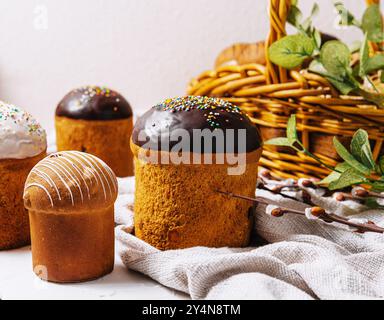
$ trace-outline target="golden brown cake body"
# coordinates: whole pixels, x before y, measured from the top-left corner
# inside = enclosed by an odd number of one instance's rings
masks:
[[[135,172],[136,182],[134,210],[135,214],[135,233],[137,237],[162,250],[184,248],[196,246],[219,247],[242,247],[248,245],[251,230],[253,214],[252,205],[248,201],[230,198],[215,191],[217,190],[237,192],[243,195],[253,197],[256,187],[258,166],[257,161],[247,163],[244,174],[238,175],[228,175],[229,165],[222,164],[178,165],[164,165],[147,163],[135,157]],[[261,156],[261,149],[253,153],[254,160]]]
[[[115,120],[85,120],[56,116],[55,119],[56,126],[57,144],[58,151],[75,150],[90,153],[96,156],[106,162],[110,166],[117,176],[124,177],[133,175],[133,157],[129,146],[129,142],[132,131],[133,123],[132,117],[127,119]]]
[[[28,175],[31,170],[40,160],[46,156],[45,152],[35,157],[24,159],[10,159],[0,160],[0,250],[12,249],[24,246],[30,244],[30,233],[28,213],[24,207],[23,196],[24,185]]]
[[[90,154],[74,151],[54,153],[37,164],[32,170],[26,182],[24,193],[24,205],[29,210],[31,230],[33,265],[35,273],[44,280],[55,282],[77,282],[91,280],[105,275],[113,271],[114,259],[114,202],[117,196],[117,180],[111,169],[101,160]]]
[[[55,213],[30,211],[30,216],[32,248],[33,265],[35,273],[44,280],[61,283],[72,282],[78,282],[96,279],[113,271],[114,265],[114,211],[113,206],[102,210],[68,214],[59,214]]]

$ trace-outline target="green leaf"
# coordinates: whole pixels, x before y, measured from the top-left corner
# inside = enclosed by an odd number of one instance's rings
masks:
[[[380,42],[384,40],[383,27],[383,23],[381,14],[380,10],[380,6],[376,4],[371,4],[366,10],[363,16],[362,21],[362,28],[364,32],[368,34],[368,40],[375,42]]]
[[[366,167],[366,166],[362,164],[345,148],[343,144],[340,143],[336,137],[334,137],[333,142],[336,150],[340,157],[346,162],[353,168],[359,172],[360,172],[366,175],[370,174],[370,169]]]
[[[378,167],[380,171],[381,175],[382,174],[384,173],[384,156],[381,156],[379,159],[378,163]]]
[[[335,171],[342,173],[346,171],[352,167],[346,162],[341,162],[343,163],[339,163],[335,168]]]
[[[298,142],[298,137],[296,127],[296,115],[291,115],[290,119],[288,120],[287,127],[287,138],[291,145],[293,145],[297,140]]]
[[[299,28],[303,17],[301,10],[296,6],[294,5],[292,5],[289,12],[287,19],[287,20],[289,23],[297,28]]]
[[[372,183],[369,183],[369,185],[370,185],[372,189],[370,189],[374,192],[384,192],[384,183],[382,182],[376,182]]]
[[[372,102],[376,104],[379,108],[384,108],[384,95],[380,93],[378,93],[367,91],[363,89],[355,89],[357,93],[367,100]]]
[[[320,185],[328,185],[333,182],[338,180],[340,178],[341,174],[337,172],[333,171],[326,177],[319,182],[317,183]]]
[[[310,16],[312,20],[315,16],[317,16],[320,10],[319,5],[316,3],[315,3],[312,8],[311,10],[311,14]]]
[[[360,27],[361,25],[360,23],[349,10],[345,7],[343,3],[339,1],[338,1],[334,3],[334,5],[338,13],[339,19],[340,17],[339,25],[344,26],[355,26]]]
[[[378,70],[383,69],[384,69],[384,54],[377,54],[368,59],[366,66],[366,70],[367,74],[369,74]]]
[[[384,83],[384,71],[382,71],[380,77],[380,82],[383,83]]]
[[[369,49],[367,37],[367,33],[366,32],[360,51],[360,57],[359,72],[359,76],[363,78],[364,77],[367,75],[367,66],[369,58]]]
[[[331,76],[325,76],[330,83],[341,93],[344,95],[347,95],[352,91],[356,89],[356,86],[353,84],[347,81],[340,79],[340,80],[335,78]]]
[[[350,168],[341,174],[338,180],[332,182],[328,185],[329,190],[336,190],[355,185],[363,183],[366,180],[364,176],[361,175],[361,173],[353,168]]]
[[[313,33],[313,38],[315,42],[317,47],[320,48],[322,44],[322,40],[320,31],[316,29],[315,29]]]
[[[351,152],[354,157],[368,168],[374,170],[376,165],[372,154],[368,133],[364,129],[360,129],[355,132],[355,133],[351,142]]]
[[[342,173],[349,169],[351,169],[351,167],[348,163],[344,162],[342,162],[335,167],[335,171],[334,171],[328,176],[319,182],[318,184],[323,185],[327,185],[330,183],[339,179]]]
[[[364,202],[364,206],[365,205],[370,208],[373,209],[383,208],[381,207],[383,206],[380,206],[377,202],[377,198],[375,198],[369,197],[371,198],[366,198]]]
[[[308,33],[311,29],[312,25],[312,21],[314,17],[318,14],[319,10],[319,6],[315,3],[312,8],[310,16],[303,21],[301,27],[302,25],[302,29]]]
[[[264,143],[265,145],[282,146],[291,146],[291,144],[287,138],[285,137],[276,137],[278,138],[273,138],[269,140]]]
[[[320,61],[326,70],[332,75],[340,77],[344,77],[348,72],[351,59],[351,54],[347,45],[337,40],[333,40],[327,42],[322,46],[320,54]]]
[[[297,67],[301,65],[307,58],[311,56],[315,48],[313,41],[307,36],[303,34],[298,34],[294,35],[287,36],[276,42],[271,45],[269,49],[269,57],[272,62],[284,68],[288,69],[292,69]]]
[[[347,77],[348,76],[342,77],[332,75],[327,71],[320,61],[317,60],[313,60],[310,65],[309,68],[310,71],[318,74],[323,76],[324,77],[337,89],[343,94],[345,95],[358,88],[359,88],[357,84],[354,82],[350,81]]]

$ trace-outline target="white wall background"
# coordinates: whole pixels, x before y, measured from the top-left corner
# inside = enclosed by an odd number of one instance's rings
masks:
[[[188,81],[202,71],[211,68],[215,58],[221,49],[235,42],[260,40],[265,38],[268,31],[267,0],[0,0],[0,99],[19,105],[34,114],[47,129],[53,128],[54,109],[60,99],[72,88],[87,84],[105,85],[120,91],[130,102],[136,114],[140,114],[151,106],[164,98],[184,94]],[[321,13],[315,22],[321,29],[333,33],[335,17],[331,0],[318,0],[322,7]],[[346,5],[355,13],[363,12],[364,0],[345,0]],[[343,38],[350,41],[359,34],[350,30],[343,32]],[[302,6],[307,13],[313,4],[313,0],[301,0]]]

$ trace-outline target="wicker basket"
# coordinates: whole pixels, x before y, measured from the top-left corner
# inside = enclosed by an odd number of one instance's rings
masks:
[[[363,128],[368,131],[373,149],[373,154],[376,160],[384,151],[383,145],[384,135],[384,110],[379,109],[373,104],[357,96],[342,96],[330,84],[325,78],[307,71],[288,71],[272,64],[269,60],[267,54],[266,65],[252,64],[236,66],[223,66],[211,71],[204,72],[190,83],[187,94],[194,95],[205,95],[223,98],[241,107],[260,128],[264,139],[268,139],[280,136],[285,136],[285,129],[289,116],[294,113],[297,115],[298,129],[301,134],[301,139],[306,147],[330,165],[335,165],[338,160],[332,145],[332,137],[337,136],[345,143],[349,142],[354,132],[359,128]],[[321,167],[310,158],[302,154],[297,154],[288,148],[266,147],[261,160],[261,166],[269,169],[275,174],[281,177],[324,177],[330,172],[326,169]],[[271,28],[265,47],[285,36],[285,24],[291,1],[287,0],[270,0],[270,13]],[[368,0],[367,4],[379,3],[379,0]]]

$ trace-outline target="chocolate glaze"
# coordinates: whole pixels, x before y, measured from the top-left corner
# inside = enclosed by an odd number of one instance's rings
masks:
[[[105,87],[90,86],[86,86],[74,90],[68,93],[60,102],[56,109],[56,116],[61,116],[74,119],[91,120],[113,120],[129,118],[132,116],[132,110],[125,98],[118,93]]]
[[[187,150],[201,153],[208,152],[218,153],[223,152],[244,152],[244,147],[239,150],[238,135],[238,129],[245,129],[246,133],[245,150],[249,152],[256,150],[262,146],[262,140],[258,129],[242,111],[237,107],[223,100],[205,97],[187,97],[170,99],[152,108],[136,121],[132,136],[132,142],[136,145],[147,149],[168,151],[181,141],[186,142],[183,138],[177,141],[170,141],[170,134],[176,130],[183,129],[189,133],[188,145],[182,150]],[[211,131],[222,129],[224,132],[224,138],[227,129],[234,129],[235,143],[230,151],[227,147],[224,151],[220,146],[213,143],[212,150],[206,149],[203,139],[194,142],[201,143],[201,149],[197,150],[193,148],[194,143],[193,134],[193,129],[207,129]]]

